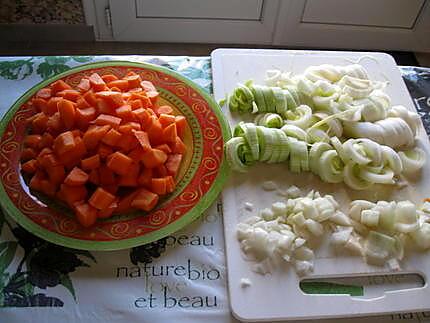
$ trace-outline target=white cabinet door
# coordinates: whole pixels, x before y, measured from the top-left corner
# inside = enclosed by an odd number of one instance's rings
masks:
[[[430,0],[424,0],[290,0],[281,2],[280,13],[274,39],[275,44],[291,46],[301,46],[309,48],[365,49],[373,49],[377,50],[386,49],[414,51],[430,51]]]
[[[109,0],[113,40],[125,41],[172,42],[230,43],[272,44],[274,28],[279,6],[279,0]]]

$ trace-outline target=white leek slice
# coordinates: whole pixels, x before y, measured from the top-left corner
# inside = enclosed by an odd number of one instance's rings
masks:
[[[408,124],[412,131],[415,136],[418,127],[420,123],[420,118],[418,114],[414,112],[410,111],[405,107],[403,106],[397,105],[397,106],[390,107],[392,108],[388,111],[388,115],[392,117],[397,117],[401,118]]]
[[[372,185],[372,183],[365,180],[360,177],[360,169],[359,165],[351,161],[345,165],[344,172],[344,182],[350,187],[357,190],[364,190],[368,188]]]
[[[401,173],[403,169],[402,161],[397,152],[396,152],[390,147],[383,145],[381,145],[383,164],[385,164],[389,166],[394,173],[395,174],[397,175]]]
[[[362,113],[362,117],[364,121],[374,122],[383,119],[387,118],[387,110],[390,106],[390,99],[386,94],[379,90],[375,90],[370,94],[368,98],[361,99],[354,102],[354,104],[359,104],[363,105]]]
[[[266,127],[271,128],[281,128],[283,124],[283,120],[281,116],[279,114],[275,113],[265,113],[263,114],[259,114],[255,117],[254,122],[257,125]]]
[[[244,138],[240,137],[235,137],[227,141],[225,145],[226,153],[226,157],[230,166],[234,170],[241,172],[247,172],[248,168],[255,161],[252,157],[251,151]]]
[[[412,145],[414,141],[414,135],[411,129],[407,123],[401,118],[396,118],[391,117],[375,122],[375,125],[379,126],[383,129],[382,134],[383,139],[385,144],[393,148]]]
[[[337,137],[331,137],[330,142],[334,148],[337,152],[339,156],[344,163],[347,163],[350,159],[350,158],[345,151],[343,147],[343,145]]]
[[[304,73],[305,77],[312,81],[312,82],[323,81],[335,82],[339,81],[343,74],[344,73],[342,73],[340,68],[336,66],[327,64],[321,64],[323,65],[315,66],[311,66],[306,69]],[[346,72],[345,67],[342,71]]]
[[[286,115],[288,109],[288,105],[286,97],[282,88],[276,87],[272,87],[272,91],[275,104],[275,112],[279,115],[284,118]]]
[[[358,78],[347,75],[345,75],[338,83],[339,86],[341,86],[343,92],[349,95],[354,98],[358,99],[367,97],[373,90],[372,82],[370,80]]]
[[[357,141],[353,139],[349,139],[343,143],[343,148],[345,152],[351,159],[354,163],[361,165],[365,165],[370,163],[373,161],[366,155],[366,151],[363,148]]]
[[[325,119],[327,120],[325,124],[324,124],[317,128],[323,130],[330,136],[341,137],[343,132],[343,128],[341,122],[337,119],[330,119],[328,114],[324,112],[317,112],[313,114],[314,122],[315,123]]]
[[[361,145],[367,157],[371,159],[373,165],[378,165],[382,163],[382,153],[381,146],[377,143],[369,139],[365,138],[360,138],[355,140],[356,143]]]
[[[274,151],[274,147],[276,144],[277,137],[276,137],[274,132],[270,129],[265,127],[258,127],[257,129],[258,141],[259,145],[260,143],[260,155],[258,160],[264,162],[266,162],[271,159],[272,156]]]
[[[253,110],[253,104],[255,104],[254,100],[255,100],[254,96],[251,90],[247,86],[239,83],[233,92],[228,98],[228,104],[231,111],[245,112],[249,112]]]
[[[252,123],[249,123],[241,122],[235,127],[234,131],[234,135],[235,137],[242,136],[245,138],[248,144],[252,154],[252,156],[254,160],[258,160],[260,152],[257,131],[257,127]]]
[[[318,166],[319,175],[323,181],[330,183],[339,183],[343,181],[343,172],[344,164],[340,158],[335,150],[329,150],[324,152],[323,152],[320,158]]]
[[[381,144],[386,144],[384,140],[383,133],[383,128],[377,124],[369,122],[343,122],[343,128],[344,132],[348,137],[357,138],[367,138]]]
[[[394,172],[389,168],[384,168],[379,172],[374,172],[367,167],[364,167],[360,169],[360,177],[369,182],[375,183],[386,184],[394,184]]]
[[[283,131],[276,129],[275,134],[277,138],[276,139],[276,145],[279,152],[278,156],[276,160],[275,160],[272,155],[272,158],[270,161],[276,162],[280,162],[278,163],[284,162],[288,159],[290,151],[289,146],[289,141],[288,137]]]
[[[287,124],[294,125],[302,129],[305,129],[310,125],[311,121],[312,114],[312,110],[309,106],[305,105],[299,105],[295,110],[291,110],[287,111],[285,123]]]
[[[330,138],[326,131],[323,130],[319,128],[312,128],[312,127],[307,129],[307,135],[309,143],[324,142],[328,143],[330,140]]]
[[[300,172],[309,170],[309,163],[307,146],[306,142],[297,140],[294,138],[290,138],[290,170],[295,173],[299,173]]]
[[[348,75],[357,78],[364,79],[368,79],[368,77],[367,73],[365,69],[362,65],[356,64],[351,64],[353,65],[348,65],[340,68],[341,73],[345,74],[343,75]]]
[[[333,112],[332,109],[334,102],[338,99],[339,95],[338,93],[333,93],[332,95],[328,96],[312,96],[313,103],[315,107],[322,110],[329,111]]]
[[[321,156],[324,152],[332,149],[330,145],[326,143],[322,142],[318,142],[314,144],[313,143],[312,147],[309,152],[309,162],[310,170],[315,174],[319,174],[319,160]]]
[[[302,141],[307,141],[307,133],[302,129],[294,125],[290,124],[285,124],[281,129],[288,137],[292,137]]]
[[[416,147],[414,149],[406,151],[400,151],[398,154],[402,162],[403,168],[403,172],[407,174],[414,173],[420,170],[424,165],[426,161],[426,155],[424,151],[420,148]]]

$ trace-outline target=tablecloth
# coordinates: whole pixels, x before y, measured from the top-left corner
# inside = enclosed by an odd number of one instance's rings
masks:
[[[222,220],[222,204],[217,200],[197,221],[171,236],[151,244],[127,250],[111,252],[91,252],[60,247],[41,240],[18,226],[12,219],[0,214],[0,322],[157,322],[171,322],[180,320],[184,322],[236,322],[230,313],[228,302]],[[0,57],[0,115],[4,114],[17,98],[34,85],[42,80],[76,66],[91,62],[109,60],[143,61],[161,65],[176,70],[211,92],[211,66],[209,57],[104,56],[43,56],[39,57]],[[402,66],[401,71],[426,126],[430,126],[430,79],[430,74],[428,70]],[[375,318],[345,319],[335,320],[341,322],[388,322],[401,320],[430,321],[430,313],[414,313],[396,314]]]

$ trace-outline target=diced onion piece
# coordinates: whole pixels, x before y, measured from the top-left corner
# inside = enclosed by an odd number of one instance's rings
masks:
[[[371,227],[375,227],[378,226],[378,225],[380,214],[378,211],[372,210],[363,210],[361,213],[361,223]]]
[[[272,209],[267,208],[260,210],[260,214],[261,218],[262,218],[267,221],[273,220],[275,217],[275,215]]]
[[[381,265],[393,255],[395,251],[396,240],[388,235],[379,232],[373,231],[369,231],[365,242],[364,249],[365,254],[367,262],[371,264]]]
[[[313,262],[307,261],[295,261],[294,263],[295,269],[297,273],[299,276],[303,276],[313,272],[314,267]]]
[[[293,185],[288,188],[286,192],[287,192],[287,196],[290,198],[294,198],[299,197],[302,193],[300,189],[296,186]]]
[[[281,216],[286,215],[287,211],[287,205],[283,202],[277,202],[273,203],[271,208],[275,216],[277,217]]]
[[[278,187],[278,185],[273,181],[266,181],[262,183],[262,186],[263,190],[268,191],[273,191],[277,189]]]
[[[318,222],[314,220],[310,219],[306,219],[304,224],[309,231],[310,232],[315,236],[322,236],[324,233],[324,229],[322,225]]]
[[[350,238],[352,233],[353,229],[352,227],[338,227],[336,231],[330,235],[330,242],[335,245],[342,246],[344,246]]]
[[[330,221],[339,225],[344,226],[351,226],[352,224],[351,220],[347,215],[342,212],[338,210],[330,217]]]
[[[422,249],[429,249],[430,247],[430,223],[424,222],[420,227],[419,229],[415,231],[410,233],[410,234],[417,246],[421,248]]]
[[[314,259],[314,252],[309,248],[305,246],[301,246],[301,247],[295,249],[294,251],[294,255],[295,259],[305,261],[309,261]]]
[[[306,219],[304,216],[305,215],[301,212],[299,212],[291,216],[291,219],[292,223],[300,227],[305,225]]]
[[[395,211],[394,226],[395,230],[400,232],[407,233],[415,231],[419,228],[418,218],[415,205],[409,201],[401,201],[397,203]]]
[[[318,210],[318,216],[314,218],[315,221],[322,222],[326,220],[331,218],[334,214],[336,210],[332,203],[327,199],[323,197],[321,198],[315,198],[314,202]]]
[[[366,210],[371,209],[376,206],[376,204],[366,200],[353,200],[355,201],[351,202],[351,206],[349,211],[349,215],[353,220],[357,221],[361,221],[361,214],[363,210]]]
[[[374,210],[380,212],[379,223],[380,228],[388,232],[392,232],[394,230],[395,216],[396,203],[394,202],[378,201],[375,207],[374,206]]]

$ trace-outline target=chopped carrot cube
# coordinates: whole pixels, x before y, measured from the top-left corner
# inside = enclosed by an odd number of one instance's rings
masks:
[[[128,168],[132,165],[133,161],[131,158],[126,155],[122,153],[117,151],[118,152],[113,153],[109,159],[107,163],[107,168],[108,166],[111,170],[120,175],[124,175],[128,172]]]
[[[115,200],[115,196],[110,193],[104,189],[100,187],[98,187],[94,193],[92,195],[89,200],[89,204],[99,210],[105,209],[109,207]]]

